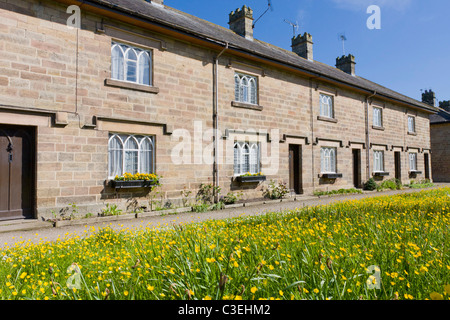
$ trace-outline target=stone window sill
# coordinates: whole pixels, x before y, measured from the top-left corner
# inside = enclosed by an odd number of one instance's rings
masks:
[[[375,130],[385,131],[385,128],[383,127],[373,125],[372,128]]]
[[[333,118],[326,117],[322,116],[318,116],[317,119],[317,120],[329,122],[333,123],[337,123],[338,121],[337,119]]]
[[[158,94],[159,92],[159,88],[157,87],[133,83],[122,81],[111,79],[107,78],[109,79],[105,79],[105,85],[108,86],[122,88],[138,91],[150,93],[154,94]]]
[[[232,101],[231,104],[231,106],[238,108],[250,109],[251,110],[262,111],[263,109],[263,107],[259,105],[255,105],[253,104],[240,102],[236,101]]]
[[[415,132],[408,132],[408,135],[417,136],[417,133]]]
[[[388,176],[391,174],[387,172],[374,172],[371,174],[375,177],[383,177]]]

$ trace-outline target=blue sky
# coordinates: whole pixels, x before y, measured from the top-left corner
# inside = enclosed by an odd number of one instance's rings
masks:
[[[338,35],[346,34],[345,53],[354,55],[357,63],[356,70],[357,75],[421,101],[421,89],[432,89],[436,94],[438,101],[450,100],[450,1],[445,0],[272,0],[272,9],[257,22],[254,32],[255,38],[289,50],[293,33],[292,27],[284,19],[300,24],[297,34],[307,32],[313,35],[315,60],[334,66],[337,57],[343,55],[343,47]],[[222,26],[228,28],[228,13],[245,4],[253,9],[255,20],[268,8],[268,0],[223,0],[219,1],[197,0],[165,0],[166,5],[188,13]],[[381,30],[368,30],[366,23],[370,16],[366,9],[371,5],[378,5],[381,10]]]

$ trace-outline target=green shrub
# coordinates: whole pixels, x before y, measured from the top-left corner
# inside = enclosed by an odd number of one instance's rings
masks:
[[[400,180],[396,179],[392,179],[384,181],[378,186],[377,185],[377,190],[380,191],[387,189],[394,190],[400,190],[402,187]]]
[[[367,190],[372,191],[377,189],[377,185],[374,179],[372,178],[370,178],[364,185],[364,190]]]

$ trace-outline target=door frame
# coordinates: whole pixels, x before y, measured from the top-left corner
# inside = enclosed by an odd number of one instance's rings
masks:
[[[299,195],[304,193],[303,186],[303,174],[302,170],[303,166],[302,161],[302,145],[298,144],[289,144],[289,188],[291,192]]]

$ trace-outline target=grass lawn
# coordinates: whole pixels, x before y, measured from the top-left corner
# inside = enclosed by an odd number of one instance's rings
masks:
[[[450,253],[449,249],[450,201],[450,187],[408,194],[370,198],[259,216],[184,225],[159,230],[151,228],[128,229],[118,232],[108,228],[96,230],[92,227],[84,237],[72,236],[54,242],[22,243],[0,249],[0,299],[103,299],[119,300],[130,299],[244,299],[332,299],[336,300],[379,299],[450,299]]]

